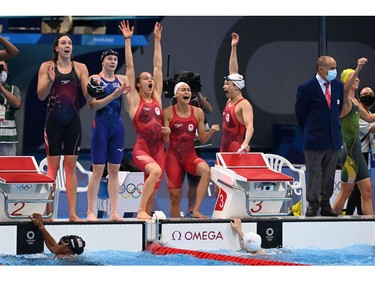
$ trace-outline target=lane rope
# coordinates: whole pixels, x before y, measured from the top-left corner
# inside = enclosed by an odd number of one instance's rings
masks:
[[[237,263],[242,265],[265,266],[306,266],[306,264],[302,264],[290,262],[273,261],[251,258],[247,258],[243,257],[226,255],[222,254],[218,254],[200,251],[192,250],[181,249],[164,246],[160,244],[156,243],[151,243],[145,248],[150,252],[155,255],[160,255],[179,254],[190,255],[200,259],[205,259]]]

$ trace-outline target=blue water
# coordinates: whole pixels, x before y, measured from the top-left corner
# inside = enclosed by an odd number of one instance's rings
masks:
[[[74,266],[79,265],[88,266],[92,265],[97,266],[224,266],[240,266],[235,263],[203,259],[199,259],[188,255],[154,255],[147,251],[141,252],[135,252],[115,251],[111,250],[109,251],[85,251],[81,256],[73,256],[62,258],[56,258],[50,253],[41,254],[19,255],[0,255],[0,264],[18,266],[58,266],[62,265],[67,266]],[[301,249],[290,249],[286,248],[280,249],[266,249],[263,254],[258,255],[254,255],[242,252],[224,251],[218,251],[213,253],[275,261],[290,262],[318,266],[371,266],[375,265],[375,247],[365,244],[357,244],[341,249],[324,250],[315,248]]]

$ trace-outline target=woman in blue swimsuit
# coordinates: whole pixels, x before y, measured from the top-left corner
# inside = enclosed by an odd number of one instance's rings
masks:
[[[103,95],[92,99],[91,106],[96,112],[92,125],[91,138],[91,154],[93,166],[93,173],[88,186],[88,202],[87,221],[93,221],[97,220],[94,210],[95,201],[98,194],[100,182],[104,171],[105,165],[107,162],[108,178],[108,190],[110,202],[110,215],[109,220],[114,221],[123,221],[117,212],[119,187],[118,175],[123,156],[125,143],[125,131],[123,121],[121,115],[122,104],[128,108],[128,100],[127,95],[130,91],[130,87],[128,79],[125,75],[115,75],[115,71],[118,65],[118,53],[111,49],[103,52],[101,57],[102,65],[102,71],[98,74],[91,76],[89,80],[99,86],[93,86],[91,82],[88,85],[89,92],[95,92],[100,91]]]

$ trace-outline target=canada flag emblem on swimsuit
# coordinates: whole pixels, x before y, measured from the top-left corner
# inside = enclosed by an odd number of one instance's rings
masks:
[[[228,112],[225,117],[226,122],[228,122],[229,124],[230,120],[230,115]]]
[[[160,113],[160,109],[157,107],[155,107],[155,111],[156,115],[160,116],[158,115],[162,114]]]
[[[189,124],[188,127],[188,131],[191,132],[194,130],[194,125],[193,124]]]

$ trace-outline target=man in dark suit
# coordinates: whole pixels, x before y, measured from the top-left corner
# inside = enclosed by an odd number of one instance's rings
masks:
[[[313,78],[305,82],[299,86],[295,106],[295,112],[299,126],[303,133],[303,143],[306,166],[306,198],[308,203],[308,207],[305,215],[310,217],[318,215],[319,207],[321,216],[338,216],[332,209],[329,201],[333,193],[335,171],[338,161],[339,151],[342,145],[340,114],[343,106],[344,92],[343,85],[340,81],[335,80],[337,73],[335,59],[329,56],[322,56],[317,59],[316,65],[317,73]]]

